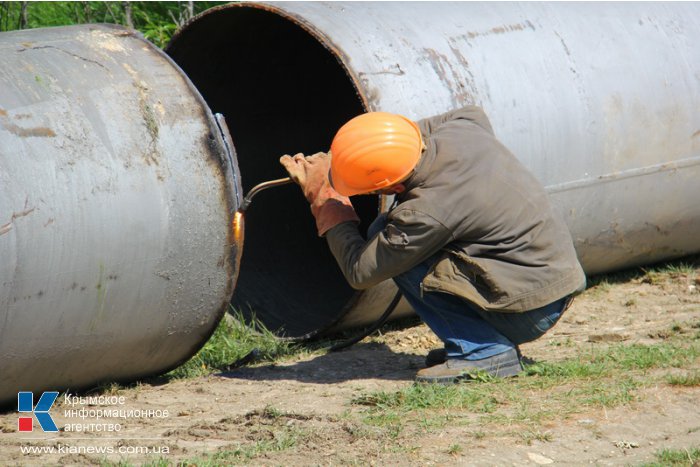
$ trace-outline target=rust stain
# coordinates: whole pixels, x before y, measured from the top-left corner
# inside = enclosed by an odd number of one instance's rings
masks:
[[[524,23],[520,23],[508,25],[498,26],[482,32],[468,32],[464,37],[471,39],[478,37],[499,34],[504,34],[509,32],[513,32],[522,31],[529,29],[533,31],[536,30],[534,26],[530,21],[526,20]]]
[[[445,84],[451,95],[454,106],[461,106],[467,104],[475,104],[474,96],[466,90],[465,83],[469,84],[473,88],[473,82],[469,82],[469,80],[461,75],[452,65],[449,59],[444,55],[433,49],[423,49],[431,66],[440,80]],[[461,66],[468,65],[465,58],[461,56],[456,58]],[[464,70],[469,72],[468,67]]]
[[[12,230],[14,221],[19,218],[24,217],[32,213],[36,208],[27,209],[25,202],[25,209],[22,211],[13,213],[9,222],[1,226],[0,227],[0,235],[5,234]]]
[[[695,131],[692,135],[691,138],[695,138],[700,136],[700,130]]]
[[[8,114],[6,110],[0,108],[0,124],[8,131],[20,137],[55,137],[56,135],[54,131],[49,128],[45,127],[24,128],[8,121]]]
[[[149,89],[147,84],[139,78],[138,72],[126,63],[122,63],[123,67],[133,79],[132,85],[137,89],[139,109],[145,126],[150,137],[150,141],[147,150],[144,154],[144,160],[149,165],[159,165],[159,154],[158,150],[159,126],[156,113],[149,101]]]
[[[430,62],[432,67],[442,82],[448,82],[446,71],[441,61],[446,61],[445,57],[433,49],[424,49],[427,56]]]
[[[464,96],[464,103],[476,104],[476,96],[478,93],[475,77],[471,70],[469,62],[465,56],[463,55],[454,41],[450,39],[449,44],[450,50],[451,50],[461,68],[467,75],[465,78],[465,83],[469,88],[469,92],[465,89],[461,82],[460,83]]]
[[[18,126],[14,124],[6,122],[2,122],[5,129],[14,134],[21,137],[55,137],[56,135],[54,131],[49,128],[44,127],[24,128]]]

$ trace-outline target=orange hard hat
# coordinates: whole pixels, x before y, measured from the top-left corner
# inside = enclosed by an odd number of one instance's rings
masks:
[[[411,173],[420,158],[423,147],[420,130],[414,122],[400,115],[383,112],[369,112],[353,118],[340,128],[331,143],[331,179],[333,187],[342,195],[349,196],[368,193],[388,187],[401,181]]]

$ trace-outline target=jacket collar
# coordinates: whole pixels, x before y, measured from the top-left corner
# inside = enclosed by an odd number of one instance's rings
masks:
[[[403,194],[398,196],[399,200],[404,200],[411,189],[421,186],[429,176],[432,167],[437,155],[437,149],[436,144],[431,137],[434,132],[438,130],[440,126],[446,122],[459,119],[469,120],[493,135],[493,131],[490,122],[481,108],[476,106],[470,105],[428,118],[420,120],[417,123],[420,129],[422,138],[426,148],[423,152],[421,157],[412,174],[403,182],[406,188]]]
[[[406,188],[405,192],[409,192],[410,190],[423,184],[427,178],[436,156],[436,152],[430,143],[430,145],[426,144],[426,148],[423,152],[420,159],[417,164],[412,173],[403,183]],[[423,137],[425,142],[429,144],[429,139],[424,135]]]

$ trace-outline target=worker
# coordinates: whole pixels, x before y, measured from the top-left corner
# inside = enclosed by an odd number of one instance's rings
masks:
[[[355,117],[340,128],[332,141],[330,153],[285,155],[280,160],[292,179],[301,187],[315,217],[318,234],[326,238],[331,251],[351,287],[365,290],[391,277],[420,318],[442,341],[445,347],[429,351],[425,368],[417,372],[416,381],[449,384],[486,372],[495,377],[510,377],[522,371],[519,345],[539,338],[558,321],[576,294],[585,288],[585,277],[574,250],[572,239],[564,221],[554,212],[544,188],[496,137],[482,108],[470,106],[416,122],[402,116],[384,112],[371,112]],[[357,228],[359,220],[348,197],[368,194],[394,195],[394,205],[372,223],[365,239]]]

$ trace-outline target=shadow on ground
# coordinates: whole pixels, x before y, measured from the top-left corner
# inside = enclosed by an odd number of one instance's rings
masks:
[[[230,378],[256,381],[271,380],[295,380],[301,382],[321,384],[331,384],[358,379],[378,379],[402,381],[409,381],[413,379],[417,370],[423,368],[425,356],[405,353],[396,353],[384,344],[376,343],[360,343],[346,350],[330,353],[316,357],[310,360],[287,364],[273,364],[242,368],[227,372],[220,373],[219,376]]]

